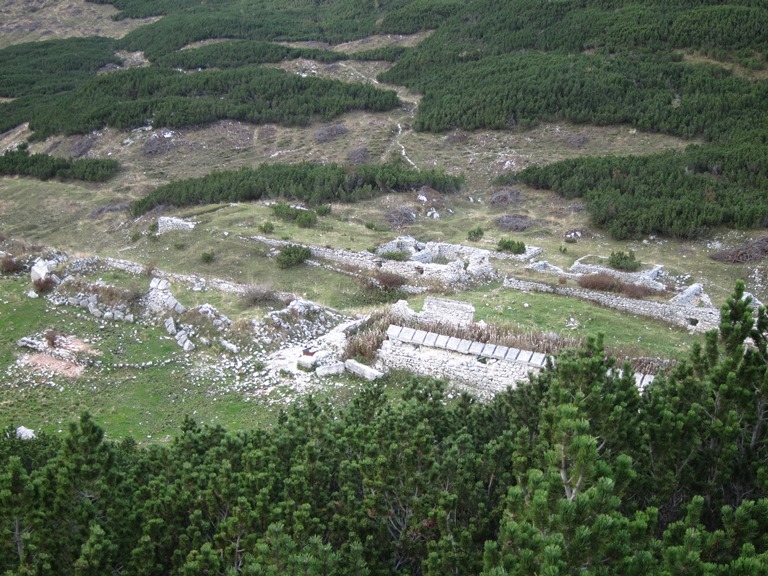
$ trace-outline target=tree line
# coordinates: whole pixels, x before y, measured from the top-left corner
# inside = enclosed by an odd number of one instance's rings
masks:
[[[157,188],[131,205],[131,212],[135,215],[143,214],[157,206],[165,204],[179,206],[226,202],[245,202],[271,198],[302,200],[314,205],[335,201],[348,202],[372,197],[377,194],[392,191],[401,191],[426,186],[448,193],[458,190],[464,181],[461,177],[450,176],[439,170],[414,170],[397,163],[349,167],[333,164],[318,164],[305,162],[296,164],[262,164],[255,169],[245,168],[235,171],[215,172],[204,177],[175,181]]]
[[[747,142],[729,146],[691,146],[684,152],[669,152],[639,157],[596,157],[567,160],[544,166],[530,167],[516,174],[500,177],[499,183],[523,182],[534,187],[550,189],[567,198],[584,197],[592,222],[607,229],[615,239],[635,238],[647,234],[661,234],[675,237],[696,238],[714,227],[723,225],[741,229],[762,227],[768,223],[768,154],[765,147]]]
[[[208,124],[220,119],[240,120],[257,124],[272,123],[295,126],[308,124],[314,120],[327,120],[351,110],[385,111],[396,107],[399,102],[395,91],[378,89],[367,84],[351,84],[333,80],[302,77],[271,68],[251,67],[194,73],[187,73],[154,67],[131,69],[92,77],[72,90],[50,98],[27,97],[3,104],[7,113],[4,124],[12,126],[28,120],[37,140],[55,134],[83,133],[108,126],[124,129],[151,124],[157,127],[179,127]]]
[[[678,574],[760,576],[768,563],[768,502],[765,483],[767,374],[765,333],[768,323],[764,308],[754,317],[740,283],[723,309],[721,326],[681,364],[639,392],[628,365],[621,372],[596,339],[583,349],[567,352],[530,380],[482,404],[465,395],[449,402],[442,382],[415,378],[408,380],[399,398],[388,398],[381,384],[371,383],[345,406],[331,406],[308,397],[281,414],[274,427],[235,432],[186,420],[171,444],[139,447],[134,440],[105,441],[103,430],[86,414],[60,439],[45,434],[33,441],[17,440],[11,426],[0,439],[0,568],[7,576],[88,574],[165,575],[450,574],[521,574],[667,576]]]
[[[93,182],[103,182],[112,178],[119,171],[119,164],[116,160],[108,159],[75,159],[56,157],[45,154],[30,154],[26,145],[22,145],[15,149],[6,151],[0,158],[0,175],[5,176],[17,175],[34,177],[43,180],[53,179],[68,180],[77,180]]]

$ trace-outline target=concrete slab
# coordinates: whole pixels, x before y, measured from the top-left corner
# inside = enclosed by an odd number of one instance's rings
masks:
[[[493,357],[494,351],[495,353],[496,345],[494,344],[488,343],[484,345],[482,350],[480,354],[489,358]]]
[[[504,360],[509,350],[509,348],[505,346],[496,346],[494,351],[492,355],[493,358],[501,360]]]
[[[416,331],[411,328],[404,327],[400,333],[399,338],[402,341],[407,342],[411,342],[412,339]]]
[[[387,335],[388,339],[393,340],[394,340],[398,339],[399,335],[402,330],[402,327],[394,325],[390,325],[387,330]]]
[[[528,363],[533,355],[533,352],[531,351],[526,350],[522,350],[520,354],[517,359],[517,362],[521,362]]]
[[[414,344],[419,345],[423,344],[425,339],[427,335],[427,332],[422,330],[416,330],[411,340],[411,343]]]
[[[459,338],[454,337],[450,337],[445,347],[446,349],[454,351],[458,351],[458,348],[461,341]]]
[[[546,362],[546,355],[538,352],[534,352],[530,360],[529,359],[529,364],[541,368],[543,368]]]
[[[447,345],[450,339],[448,336],[444,335],[438,335],[435,342],[435,347],[442,348],[447,348]]]
[[[364,378],[369,381],[372,381],[377,379],[383,377],[383,373],[373,368],[360,363],[352,359],[348,359],[344,363],[346,370]]]
[[[461,339],[458,345],[457,351],[461,353],[469,353],[470,348],[473,342],[465,339]]]
[[[431,333],[427,333],[427,335],[424,340],[423,345],[431,347],[435,347],[436,341],[438,337],[438,334],[430,332]]]
[[[470,349],[469,347],[469,352],[470,354],[479,355],[484,347],[484,344],[483,344],[479,342],[471,342]]]
[[[507,361],[513,362],[517,361],[517,359],[520,353],[520,350],[516,348],[509,348],[507,353],[504,359]]]

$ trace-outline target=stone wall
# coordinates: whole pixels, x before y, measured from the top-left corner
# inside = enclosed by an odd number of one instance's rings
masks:
[[[197,223],[196,222],[188,221],[174,217],[159,217],[157,222],[158,226],[157,230],[157,234],[162,234],[173,231],[190,231],[194,229]]]
[[[389,259],[367,252],[358,252],[312,245],[303,245],[310,249],[312,257],[332,262],[339,266],[336,271],[346,273],[357,270],[373,273],[378,271],[396,274],[403,277],[410,283],[422,285],[435,283],[457,287],[467,286],[496,279],[497,275],[490,261],[490,251],[443,243],[425,243],[423,249],[414,251],[418,259],[402,261]],[[299,244],[294,242],[278,240],[261,236],[252,236],[251,239],[280,250],[288,244]],[[434,263],[434,260],[452,260],[446,263]]]
[[[505,288],[517,290],[557,294],[563,296],[579,298],[591,301],[603,306],[629,313],[653,318],[695,332],[705,332],[719,327],[720,313],[716,308],[674,304],[631,299],[595,291],[521,280],[506,278],[503,284]]]
[[[635,272],[625,272],[602,266],[585,264],[581,261],[592,256],[588,255],[577,259],[570,268],[571,272],[577,274],[607,274],[618,279],[623,282],[643,286],[658,292],[663,292],[667,287],[656,279],[661,273],[663,266],[657,264],[652,269]]]
[[[387,368],[405,370],[425,376],[443,379],[481,399],[489,399],[495,394],[528,378],[528,372],[533,369],[523,364],[513,364],[493,359],[482,362],[478,357],[444,349],[421,347],[396,340],[386,340],[382,344],[378,354],[379,361]]]
[[[546,365],[547,356],[541,353],[488,343],[482,343],[394,325],[389,325],[387,336],[378,353],[378,363],[381,368],[406,370],[425,376],[443,379],[482,399],[489,399],[495,394],[528,379],[530,373],[538,373]],[[654,375],[635,374],[636,385],[641,388],[653,381]]]

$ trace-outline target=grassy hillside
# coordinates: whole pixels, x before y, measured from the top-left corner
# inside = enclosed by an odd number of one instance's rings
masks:
[[[96,35],[66,18],[50,18],[71,4],[40,2],[38,36],[0,33],[0,152],[28,141],[34,167],[20,154],[5,159],[10,173],[69,179],[72,160],[102,161],[115,174],[107,183],[45,182],[19,177],[0,178],[0,233],[12,240],[60,247],[73,254],[118,256],[173,271],[221,277],[291,291],[352,314],[370,309],[371,300],[351,278],[322,270],[277,271],[265,248],[243,239],[271,221],[273,238],[365,251],[400,234],[494,249],[498,240],[510,237],[545,249],[541,258],[565,269],[581,256],[606,257],[616,250],[633,250],[645,265],[664,264],[671,286],[701,281],[716,304],[722,303],[739,277],[758,298],[767,299],[766,267],[757,260],[730,266],[707,258],[711,253],[761,237],[768,218],[764,149],[766,70],[765,10],[759,3],[639,2],[463,2],[424,0],[296,2],[220,0],[214,3],[121,1],[77,5],[84,15],[101,14]],[[610,346],[630,347],[639,355],[680,357],[694,341],[687,333],[586,305],[537,295],[506,293],[493,284],[467,293],[445,295],[474,302],[480,319],[582,337],[601,331]],[[275,198],[285,200],[333,201],[331,214],[309,229],[276,219],[270,208],[253,200]],[[125,208],[132,206],[187,205],[170,213],[202,222],[193,233],[153,237],[152,226],[162,209],[134,219]],[[192,306],[208,299],[234,318],[249,317],[232,298],[183,289],[179,296]],[[53,394],[46,407],[68,407],[42,426],[75,416],[81,405]],[[153,438],[174,428],[172,411],[153,410]],[[230,396],[232,410],[206,412],[240,425],[256,413],[235,414],[240,396]],[[178,374],[160,368],[153,377],[158,389],[177,390]],[[414,211],[415,223],[403,228],[391,226],[390,213],[399,209]],[[382,176],[390,166],[416,176],[400,187]],[[14,303],[16,326],[30,322],[30,333],[45,329]],[[502,273],[540,280],[522,264],[500,266]],[[4,13],[20,31],[32,17],[11,7]],[[15,331],[4,338],[6,359],[16,358]],[[585,233],[577,244],[565,244],[563,234],[570,229]],[[464,186],[445,195],[435,177]],[[305,166],[313,178],[285,178]],[[503,229],[504,217],[523,224],[519,230]],[[468,231],[482,228],[482,239],[468,241]],[[256,188],[242,179],[245,173],[260,180]],[[109,412],[107,402],[96,409],[101,417]],[[135,375],[117,375],[110,385]],[[114,431],[137,433],[120,425]]]

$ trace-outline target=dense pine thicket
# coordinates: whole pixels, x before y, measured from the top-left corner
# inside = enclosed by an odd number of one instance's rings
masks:
[[[160,205],[182,206],[224,202],[244,202],[272,198],[301,200],[315,205],[333,201],[349,202],[369,198],[378,193],[411,189],[426,185],[439,191],[449,193],[458,190],[464,180],[459,177],[454,177],[437,170],[414,170],[397,163],[348,167],[331,164],[300,163],[296,164],[263,164],[254,169],[245,168],[236,171],[216,172],[203,177],[172,182],[156,189],[143,198],[133,203],[131,209],[134,215],[142,214]]]
[[[0,571],[9,576],[30,574],[219,575],[394,574],[508,574],[664,576],[678,574],[759,576],[768,564],[768,501],[766,491],[768,368],[766,364],[768,318],[763,308],[754,320],[740,284],[723,311],[721,328],[683,364],[639,393],[627,365],[621,375],[596,340],[582,350],[566,353],[539,375],[483,405],[466,396],[447,403],[441,382],[412,379],[399,400],[387,399],[381,386],[374,383],[342,409],[308,399],[292,408],[270,429],[232,432],[187,421],[171,445],[139,448],[134,441],[108,442],[93,419],[84,415],[63,440],[45,436],[33,441],[16,440],[11,427],[0,440]],[[749,335],[755,346],[743,347]]]
[[[44,154],[30,154],[26,146],[21,146],[17,149],[6,151],[0,158],[0,175],[14,175],[29,176],[45,180],[56,178],[62,180],[78,180],[96,182],[103,182],[113,177],[119,169],[119,165],[117,161],[109,159],[77,159],[57,158]]]
[[[600,157],[563,161],[545,166],[529,168],[517,174],[500,178],[501,183],[521,181],[537,188],[551,189],[568,198],[584,197],[593,222],[604,227],[617,239],[635,238],[643,234],[658,233],[671,236],[691,238],[705,234],[708,229],[720,225],[741,228],[765,227],[768,222],[768,147],[747,143],[721,148],[710,146],[691,146],[684,152],[670,152],[642,157]]]
[[[760,150],[768,137],[768,81],[750,72],[764,70],[768,53],[768,9],[763,1],[662,0],[474,0],[375,0],[369,4],[351,0],[245,0],[190,1],[98,0],[119,7],[121,17],[163,16],[116,41],[97,38],[34,43],[0,50],[0,56],[1,96],[15,99],[0,104],[0,131],[29,120],[37,138],[56,133],[84,132],[107,125],[128,129],[149,122],[158,127],[204,124],[223,118],[297,125],[332,117],[350,109],[386,110],[398,105],[395,93],[312,78],[301,79],[257,65],[300,56],[328,61],[350,57],[325,50],[287,48],[276,41],[311,40],[333,43],[380,33],[434,32],[417,47],[376,49],[361,57],[389,59],[396,64],[380,78],[423,93],[414,126],[420,130],[499,128],[523,129],[543,120],[598,124],[628,123],[636,128],[705,140],[704,147],[668,163],[666,155],[647,160],[654,167],[643,174],[629,159],[615,159],[617,171],[637,173],[623,182],[583,180],[576,195],[587,197],[596,222],[607,225],[618,239],[651,232],[690,237],[705,233],[712,225],[757,226],[765,224],[766,188],[755,183],[764,178],[765,166]],[[149,69],[119,71],[96,77],[98,67],[115,62],[114,50],[142,51],[153,64]],[[702,155],[708,157],[710,177],[688,166]],[[532,174],[522,177],[543,186],[559,178]],[[692,53],[709,57],[712,63],[692,63],[683,56]],[[591,170],[593,159],[568,164],[580,172]],[[190,43],[214,38],[219,43],[181,50]],[[747,171],[730,169],[732,165],[754,167]],[[734,73],[732,64],[747,74]]]

